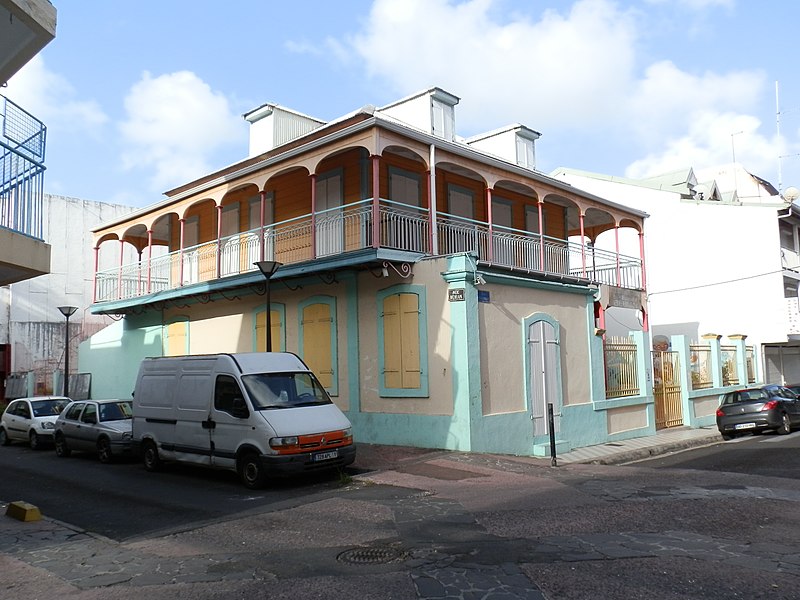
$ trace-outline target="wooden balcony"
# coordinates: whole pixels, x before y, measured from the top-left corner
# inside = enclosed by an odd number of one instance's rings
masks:
[[[254,263],[260,260],[275,260],[287,265],[302,263],[371,248],[386,248],[424,255],[444,255],[469,252],[476,254],[479,261],[531,274],[567,276],[634,290],[642,290],[642,265],[639,259],[595,248],[591,246],[529,232],[502,227],[439,212],[433,220],[428,210],[383,199],[376,203],[370,199],[228,236],[150,258],[146,249],[140,261],[96,272],[95,302],[127,300],[176,289],[192,284],[240,275],[257,270]],[[431,229],[431,222],[435,222],[435,236]]]

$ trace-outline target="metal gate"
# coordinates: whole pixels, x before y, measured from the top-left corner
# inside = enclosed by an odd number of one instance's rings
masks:
[[[680,365],[677,352],[667,351],[653,351],[652,355],[656,421],[656,429],[660,429],[679,426],[683,425],[681,384],[680,386]]]

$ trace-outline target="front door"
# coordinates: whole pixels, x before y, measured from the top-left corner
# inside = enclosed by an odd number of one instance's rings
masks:
[[[544,320],[537,320],[528,325],[527,343],[528,343],[530,394],[529,403],[533,425],[533,435],[537,437],[546,435],[550,432],[547,408],[548,404],[553,404],[554,422],[554,431],[559,433],[560,427],[561,401],[559,392],[561,384],[558,365],[560,360],[560,346],[556,329],[552,323]]]

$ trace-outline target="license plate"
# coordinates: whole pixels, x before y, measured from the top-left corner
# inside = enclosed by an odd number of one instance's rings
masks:
[[[738,430],[742,429],[746,429],[755,428],[756,424],[754,423],[742,423],[740,424],[736,424],[734,428]]]
[[[333,459],[338,457],[338,450],[331,450],[333,451],[321,452],[312,455],[312,461],[316,462],[328,460]]]

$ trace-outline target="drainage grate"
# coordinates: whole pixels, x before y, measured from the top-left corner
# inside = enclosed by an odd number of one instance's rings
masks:
[[[405,560],[408,556],[405,551],[397,549],[381,547],[371,547],[367,548],[357,548],[344,551],[337,556],[337,560],[345,563],[365,565],[372,564],[386,564]]]

